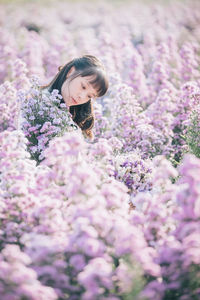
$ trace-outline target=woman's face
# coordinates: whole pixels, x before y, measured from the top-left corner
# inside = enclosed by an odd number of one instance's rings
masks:
[[[70,77],[69,76],[73,74],[75,72],[75,68],[73,66],[68,73],[67,77],[62,86],[61,91],[61,92],[63,99],[67,106],[72,106],[86,103],[87,102],[92,98],[96,98],[97,96],[97,92],[88,81],[92,79],[92,76],[88,76],[84,77],[79,76],[75,78],[70,81]]]

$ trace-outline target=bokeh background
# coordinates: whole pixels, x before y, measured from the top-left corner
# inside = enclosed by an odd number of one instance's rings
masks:
[[[187,300],[200,300],[200,248],[199,239],[200,217],[200,71],[200,1],[147,1],[0,1],[0,300]],[[95,117],[94,142],[85,141],[82,135],[74,132],[66,132],[62,136],[54,136],[48,145],[53,129],[59,129],[59,120],[51,110],[52,118],[36,119],[36,113],[43,115],[47,108],[43,105],[46,101],[50,108],[55,104],[41,98],[38,87],[31,88],[31,78],[37,76],[40,84],[47,83],[57,74],[58,68],[70,60],[84,54],[96,55],[105,65],[109,79],[109,89],[105,95],[93,103]],[[26,106],[23,112],[26,119],[23,130],[18,126],[19,112],[24,101]],[[37,150],[45,156],[43,162],[36,161],[34,155]],[[38,100],[41,111],[36,110]]]

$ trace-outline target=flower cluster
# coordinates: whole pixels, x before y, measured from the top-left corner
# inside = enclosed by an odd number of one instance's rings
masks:
[[[161,268],[161,275],[160,280],[156,279],[149,283],[142,294],[149,299],[175,299],[193,299],[197,300],[199,297],[199,276],[200,272],[199,267],[200,260],[199,241],[199,218],[200,214],[198,197],[199,199],[199,176],[200,160],[189,154],[184,157],[182,165],[179,166],[179,171],[181,176],[174,191],[174,207],[171,211],[171,220],[174,220],[174,224],[168,232],[162,243],[157,243],[157,261]],[[169,223],[165,215],[163,220],[169,228],[170,221]],[[158,232],[161,230],[157,227],[153,233]],[[191,172],[191,167],[194,172]]]
[[[19,246],[15,245],[7,245],[3,250],[0,255],[0,268],[1,270],[0,275],[0,279],[1,299],[11,299],[15,300],[22,299],[29,299],[34,300],[38,299],[45,300],[45,299],[54,300],[58,299],[55,291],[50,287],[45,286],[41,284],[37,277],[37,273],[31,268],[28,267],[31,262],[31,258],[26,254],[20,250]]]
[[[192,112],[190,117],[189,123],[186,130],[185,138],[186,142],[189,147],[191,153],[193,153],[196,157],[200,158],[200,133],[199,135],[200,129],[200,110],[199,108],[200,106],[197,106]]]
[[[120,181],[124,182],[127,187],[129,188],[129,192],[134,196],[139,192],[146,191],[150,190],[152,186],[152,180],[151,175],[153,167],[152,163],[150,159],[145,160],[141,158],[140,153],[135,151],[136,152],[130,152],[125,154],[117,155],[114,157],[113,162],[115,171],[114,174],[115,178]]]
[[[28,145],[28,149],[30,152],[32,158],[39,162],[43,160],[44,156],[43,152],[48,145],[50,140],[54,137],[63,135],[67,131],[72,131],[78,129],[78,127],[72,120],[71,115],[68,110],[65,104],[60,103],[62,96],[58,94],[58,90],[54,90],[50,93],[39,88],[37,78],[33,78],[32,86],[26,93],[22,95],[21,100],[21,104],[22,128],[29,142]]]
[[[7,81],[4,82],[4,83],[0,85],[0,100],[1,98],[0,107],[0,112],[1,116],[0,121],[0,132],[1,132],[7,129],[8,130],[12,130],[17,129],[17,126],[19,114],[19,109],[18,104],[16,100],[16,94],[17,92],[15,88],[11,82]]]

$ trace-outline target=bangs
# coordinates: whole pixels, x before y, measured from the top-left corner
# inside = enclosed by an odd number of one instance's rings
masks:
[[[99,97],[103,96],[107,91],[108,89],[108,80],[105,73],[103,72],[99,69],[95,68],[96,69],[91,68],[89,69],[84,70],[86,71],[81,72],[81,75],[82,77],[91,76],[93,77],[91,81],[90,79],[89,82],[92,86],[97,92]]]

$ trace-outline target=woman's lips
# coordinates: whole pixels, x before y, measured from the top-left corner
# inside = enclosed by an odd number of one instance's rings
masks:
[[[72,96],[72,100],[76,105],[77,103],[77,102]]]

